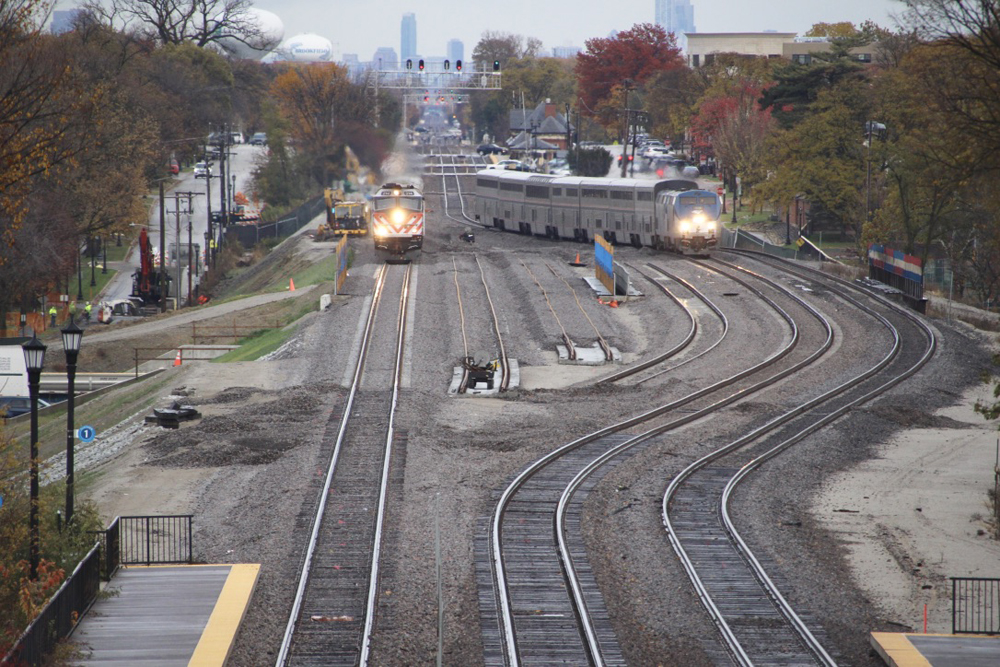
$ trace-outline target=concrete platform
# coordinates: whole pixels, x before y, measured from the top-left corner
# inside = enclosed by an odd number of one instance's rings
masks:
[[[91,665],[161,667],[188,665],[220,666],[225,664],[253,592],[260,566],[256,564],[228,565],[127,567],[119,570],[105,589],[104,593],[80,621],[70,638],[79,655],[68,662],[73,665]]]
[[[904,633],[890,633],[872,632],[870,641],[872,646],[890,667],[995,667],[1000,664],[1000,637],[976,635],[943,635]]]
[[[620,351],[614,347],[610,348],[612,355],[612,361],[608,361],[603,350],[600,346],[599,342],[595,341],[590,347],[583,347],[574,345],[576,356],[575,360],[569,359],[569,350],[565,345],[557,344],[556,348],[558,356],[558,363],[561,364],[595,366],[603,365],[609,363],[621,363],[622,359]]]

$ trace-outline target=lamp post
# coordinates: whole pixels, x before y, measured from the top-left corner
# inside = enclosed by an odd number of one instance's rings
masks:
[[[871,222],[871,146],[873,137],[884,141],[886,136],[886,126],[880,122],[872,121],[866,121],[866,128],[867,167],[866,182],[866,212],[865,223]]]
[[[82,253],[79,244],[79,239],[77,239],[76,247],[77,263],[76,261],[78,277],[78,288],[77,301],[83,301],[82,282]]]
[[[95,288],[96,284],[95,269],[96,271],[96,254],[93,245],[93,237],[88,235],[88,254],[90,255],[91,271],[91,279],[90,286]],[[90,297],[94,297],[92,293]]]
[[[33,334],[32,339],[23,345],[23,349],[28,377],[30,401],[30,512],[29,516],[30,546],[30,579],[36,581],[40,555],[39,525],[38,514],[39,490],[38,467],[38,397],[40,376],[44,363],[44,358],[47,347]]]
[[[75,435],[75,382],[76,368],[83,332],[71,318],[69,325],[61,330],[67,365],[68,389],[67,407],[66,494],[66,520],[67,526],[72,519],[74,507],[74,457]]]
[[[102,252],[103,258],[102,269],[101,274],[107,274],[107,238],[101,237]]]

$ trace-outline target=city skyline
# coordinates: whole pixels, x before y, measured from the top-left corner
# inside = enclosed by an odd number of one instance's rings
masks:
[[[669,33],[674,33],[679,37],[685,33],[695,32],[694,11],[691,0],[655,0],[655,22],[662,27]]]
[[[286,38],[305,32],[314,32],[330,39],[338,56],[345,53],[371,54],[380,47],[390,46],[397,50],[401,47],[395,28],[386,35],[385,25],[397,26],[405,13],[417,13],[421,26],[418,52],[425,57],[444,57],[449,39],[457,39],[466,44],[467,59],[486,30],[539,38],[548,52],[557,47],[573,46],[583,49],[587,39],[606,37],[613,31],[627,29],[637,23],[656,23],[656,0],[617,5],[596,0],[552,0],[542,4],[528,0],[507,0],[502,13],[482,11],[482,6],[429,0],[417,6],[410,0],[340,0],[332,14],[318,0],[254,0],[253,6],[275,13],[283,20]],[[837,4],[802,3],[798,0],[691,0],[699,32],[756,32],[771,30],[804,33],[816,23],[849,21],[857,25],[869,19],[891,29],[896,25],[889,14],[903,11],[905,5],[900,0],[842,0]],[[59,4],[71,7],[72,3],[61,0]],[[317,21],[321,15],[328,23]]]
[[[414,13],[404,13],[401,20],[401,27],[400,50],[399,55],[401,59],[413,58],[418,54],[417,45],[417,27],[416,18]]]

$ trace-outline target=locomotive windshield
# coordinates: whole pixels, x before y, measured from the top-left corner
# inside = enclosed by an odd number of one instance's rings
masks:
[[[373,200],[373,206],[375,211],[384,211],[399,207],[409,210],[418,211],[422,211],[422,199],[419,197],[402,196],[398,197],[378,197]]]
[[[716,210],[719,206],[719,201],[717,196],[702,194],[682,194],[677,197],[676,204],[677,213],[682,217],[686,217],[695,212],[699,211],[708,213],[711,217],[715,217]]]

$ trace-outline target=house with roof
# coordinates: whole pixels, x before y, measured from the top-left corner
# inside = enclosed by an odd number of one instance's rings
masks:
[[[513,150],[563,151],[567,149],[568,133],[573,132],[574,128],[565,115],[559,111],[557,105],[547,99],[533,109],[511,109],[509,113],[510,136],[506,143]]]

